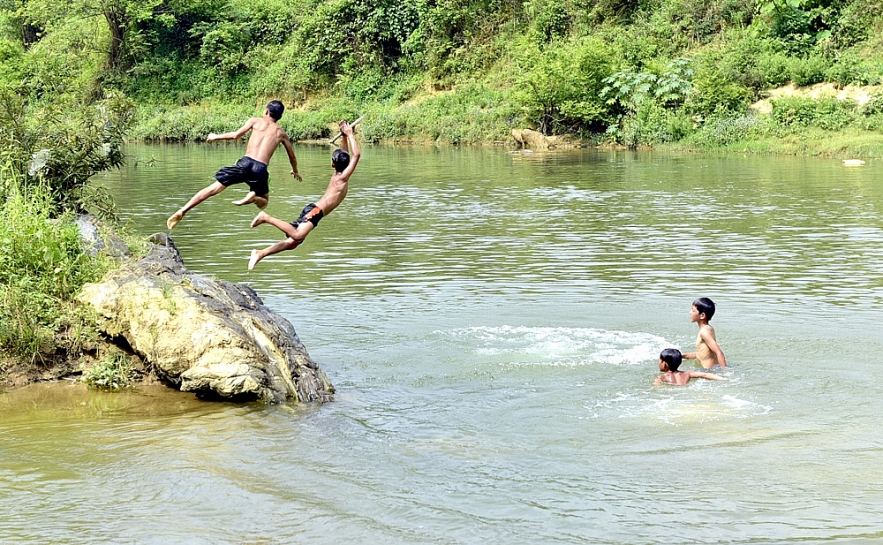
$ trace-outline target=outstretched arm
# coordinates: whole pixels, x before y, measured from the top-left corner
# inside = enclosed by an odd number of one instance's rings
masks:
[[[350,154],[350,161],[348,166],[342,173],[342,177],[344,180],[348,180],[360,159],[360,152],[359,147],[354,137],[352,126],[345,121],[340,121],[340,131],[345,135],[345,139],[342,143],[341,148]]]
[[[711,373],[691,371],[689,372],[690,378],[702,378],[710,380],[720,381],[725,380],[729,380],[725,377],[722,377],[718,375]]]
[[[219,134],[211,133],[206,137],[206,142],[212,142],[218,140],[235,140],[240,138],[247,132],[253,128],[254,124],[259,118],[251,118],[239,129],[236,131]]]
[[[298,170],[297,160],[292,146],[289,138],[286,133],[281,142],[286,151],[292,168],[291,173],[298,181],[303,181],[303,180]]]
[[[727,367],[726,358],[722,350],[711,333],[706,330],[700,330],[699,335],[711,351],[716,355],[717,361],[720,367]]]

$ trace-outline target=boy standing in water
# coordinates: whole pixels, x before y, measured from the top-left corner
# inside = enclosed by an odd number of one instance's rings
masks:
[[[271,216],[261,210],[251,224],[252,228],[264,223],[273,225],[287,235],[286,239],[261,250],[253,250],[247,267],[251,271],[259,261],[268,256],[287,250],[292,250],[299,246],[324,216],[329,214],[342,202],[348,191],[348,181],[360,159],[360,151],[353,135],[353,128],[345,121],[339,121],[340,132],[346,135],[341,147],[332,153],[332,165],[335,171],[323,196],[315,203],[306,205],[296,222],[289,223]]]
[[[203,201],[223,191],[228,186],[239,183],[246,183],[251,191],[240,201],[232,201],[236,205],[255,204],[262,209],[266,207],[269,197],[269,176],[267,168],[270,159],[280,144],[286,149],[292,169],[291,173],[297,180],[303,181],[298,171],[297,162],[289,137],[277,123],[284,113],[284,104],[275,100],[268,103],[262,118],[252,117],[237,131],[218,135],[213,133],[209,134],[205,141],[210,142],[218,140],[237,140],[250,130],[251,132],[247,145],[246,154],[233,166],[220,168],[215,175],[217,181],[197,193],[181,208],[167,219],[167,226],[169,230],[173,229],[186,213]]]
[[[696,344],[696,351],[691,353],[684,353],[682,357],[686,359],[697,359],[703,368],[711,368],[717,366],[726,367],[726,357],[717,342],[713,327],[708,323],[715,312],[715,305],[710,298],[700,298],[693,302],[690,315],[690,321],[698,324],[699,328]]]
[[[682,361],[682,355],[678,349],[669,348],[664,350],[660,353],[659,364],[659,369],[663,374],[659,375],[654,381],[654,385],[661,385],[663,382],[678,385],[685,385],[693,378],[701,378],[718,381],[727,379],[711,373],[691,371],[687,372],[677,371]]]

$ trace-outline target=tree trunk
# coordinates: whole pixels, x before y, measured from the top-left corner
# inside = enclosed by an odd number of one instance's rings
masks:
[[[103,12],[109,28],[111,39],[107,62],[110,70],[115,71],[121,68],[123,63],[125,51],[125,43],[126,21],[125,14],[121,5],[117,2],[111,2],[104,5]]]
[[[42,29],[34,25],[30,24],[22,24],[21,29],[21,36],[23,45],[28,48],[39,40],[40,36],[39,35]]]

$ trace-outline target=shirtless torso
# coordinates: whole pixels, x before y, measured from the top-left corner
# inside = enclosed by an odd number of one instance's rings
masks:
[[[247,146],[246,155],[267,165],[279,144],[283,144],[287,149],[291,146],[289,138],[283,129],[275,122],[261,118],[251,118],[239,132],[243,134],[248,130],[252,130]]]
[[[298,171],[297,162],[290,139],[277,122],[281,118],[284,107],[279,101],[271,101],[265,110],[263,117],[251,117],[239,130],[221,134],[209,133],[205,142],[213,142],[219,140],[238,140],[251,130],[245,155],[253,161],[240,159],[235,166],[222,168],[215,174],[216,182],[198,192],[182,207],[167,219],[167,227],[170,231],[176,226],[188,211],[207,199],[224,191],[227,186],[243,182],[248,184],[250,191],[244,198],[232,203],[237,205],[254,204],[262,209],[267,206],[269,195],[268,174],[266,168],[275,151],[280,144],[284,146],[292,168],[291,173],[297,180],[303,181]]]
[[[703,325],[700,329],[697,335],[696,348],[696,358],[703,368],[712,368],[718,366],[720,363],[715,352],[709,345],[708,339],[716,344],[716,338],[714,330],[710,325]]]
[[[292,250],[299,246],[323,217],[328,215],[339,206],[346,196],[349,188],[349,180],[360,159],[360,151],[352,131],[352,126],[342,120],[339,125],[342,133],[347,136],[340,148],[350,156],[347,164],[344,160],[346,155],[335,152],[332,156],[332,165],[335,170],[323,195],[319,200],[306,206],[297,221],[289,223],[261,211],[252,222],[251,226],[256,227],[265,223],[273,225],[287,235],[286,239],[261,250],[253,250],[247,269],[252,270],[257,263],[266,257],[287,250]]]
[[[326,216],[337,207],[343,200],[347,194],[348,190],[348,180],[349,176],[344,176],[343,173],[335,173],[332,177],[326,190],[322,197],[315,204],[322,209]]]
[[[668,383],[681,386],[687,385],[690,380],[696,378],[700,378],[718,381],[727,379],[711,373],[691,371],[686,372],[682,371],[667,371],[657,377],[654,382],[657,386],[663,383]]]

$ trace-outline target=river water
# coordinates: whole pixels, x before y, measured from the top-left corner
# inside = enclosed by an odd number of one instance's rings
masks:
[[[337,389],[336,402],[320,406],[208,403],[160,386],[117,394],[88,391],[74,383],[42,385],[0,394],[0,543],[539,543],[670,544],[697,543],[879,543],[883,536],[883,390],[880,367],[883,342],[883,161],[851,169],[832,159],[581,151],[524,155],[493,149],[366,147],[347,198],[296,251],[269,257],[248,272],[248,253],[282,238],[272,226],[248,227],[256,209],[229,204],[245,192],[235,186],[191,211],[172,234],[190,269],[254,287],[269,305],[287,318]],[[103,179],[136,233],[165,231],[165,219],[244,151],[241,145],[130,146],[130,166]],[[726,382],[695,380],[686,387],[652,387],[662,347],[695,347],[696,325],[689,322],[690,302],[704,295],[718,303],[712,323],[730,364]],[[271,162],[271,214],[290,220],[321,194],[331,173],[329,147],[298,145],[303,184],[292,179],[282,153]]]

